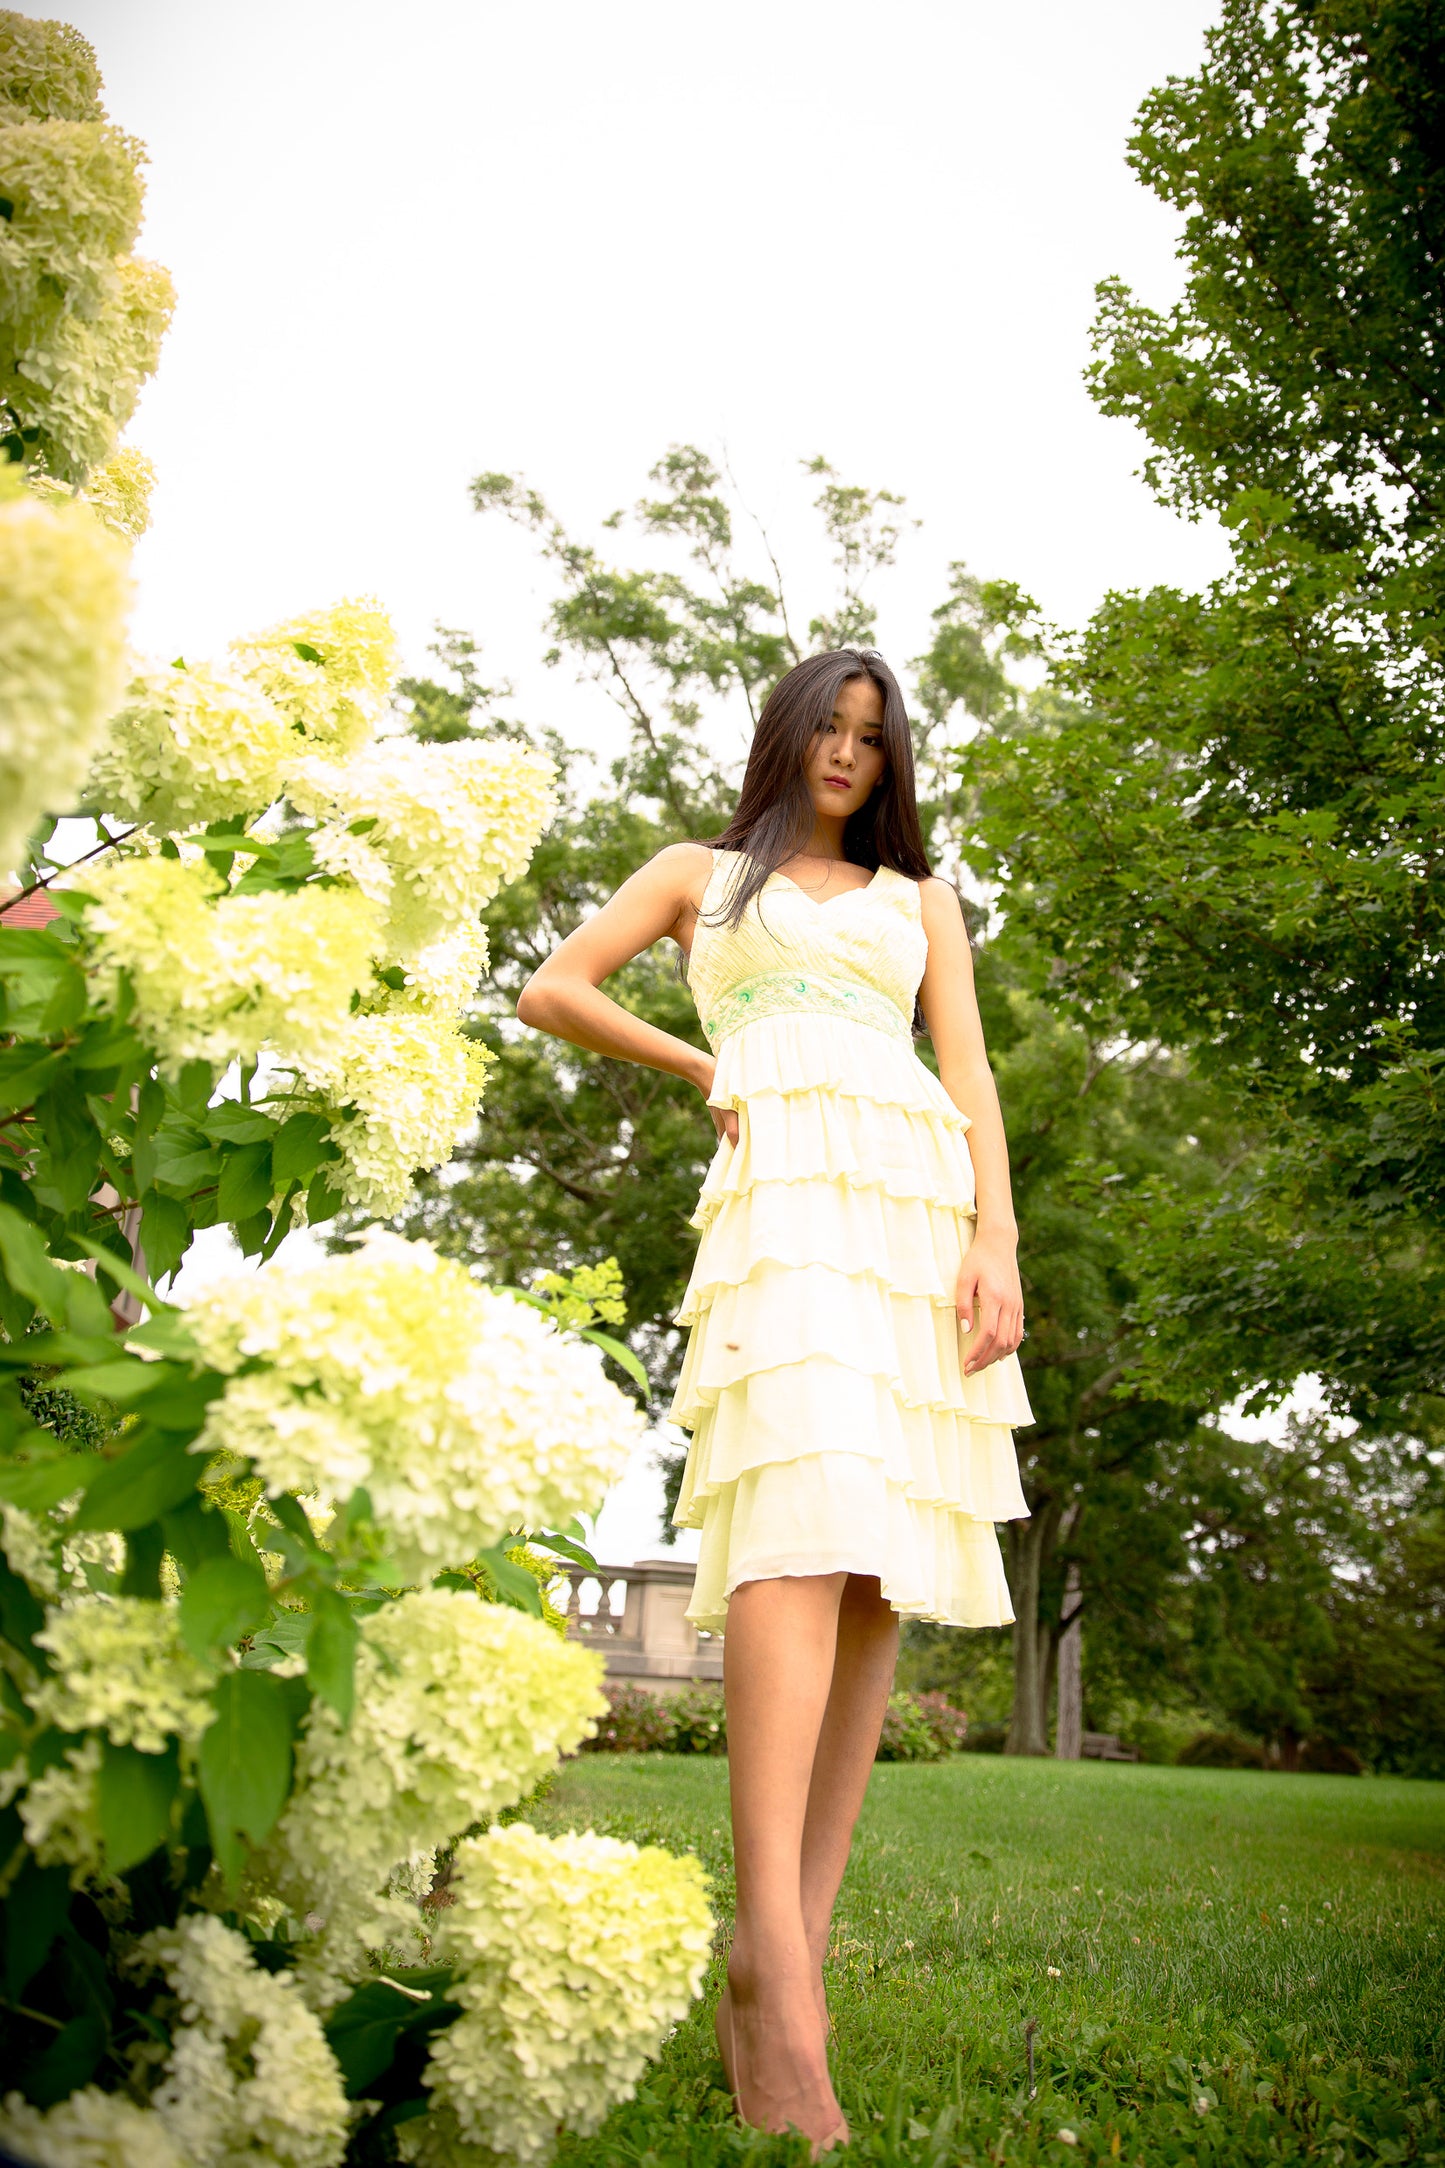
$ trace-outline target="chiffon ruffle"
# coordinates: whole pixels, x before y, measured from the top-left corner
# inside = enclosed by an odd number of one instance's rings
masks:
[[[690,1616],[701,1629],[721,1630],[732,1591],[747,1580],[845,1571],[878,1577],[884,1596],[900,1613],[962,1626],[1002,1625],[1013,1617],[994,1523],[1027,1516],[1011,1431],[1034,1420],[1015,1356],[965,1376],[967,1344],[953,1305],[958,1272],[974,1233],[974,1186],[964,1118],[904,1038],[844,1018],[802,1013],[760,1017],[721,1042],[710,1103],[738,1112],[739,1141],[719,1145],[693,1217],[702,1239],[678,1320],[692,1329],[670,1417],[694,1433],[674,1521],[703,1531]]]

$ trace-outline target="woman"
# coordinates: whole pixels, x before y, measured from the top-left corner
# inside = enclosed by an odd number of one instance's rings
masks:
[[[833,1910],[891,1690],[900,1613],[976,1627],[1012,1618],[993,1522],[1026,1515],[1009,1426],[1032,1420],[1015,1355],[1024,1328],[1005,1140],[974,994],[969,944],[955,890],[929,874],[917,813],[910,731],[897,683],[879,655],[847,648],[804,661],[776,685],[759,720],[735,817],[718,843],[665,848],[539,968],[517,1004],[520,1019],[597,1052],[685,1077],[703,1093],[720,1140],[695,1217],[702,1241],[682,1312],[692,1331],[671,1416],[694,1433],[676,1519],[703,1532],[690,1617],[713,1631],[723,1626],[737,1913],[717,2034],[742,2119],[769,2132],[796,2127],[821,2151],[849,2136],[828,2072],[823,1965]],[[683,949],[710,1055],[631,1015],[599,990],[608,976],[664,936]],[[934,1045],[941,1083],[912,1051],[916,999]]]

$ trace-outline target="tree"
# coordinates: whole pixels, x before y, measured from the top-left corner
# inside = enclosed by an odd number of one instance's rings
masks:
[[[978,865],[1009,885],[1010,909],[1058,958],[1060,994],[1103,1029],[1162,1039],[1240,1096],[1242,1122],[1268,1136],[1188,1259],[1160,1252],[1153,1312],[1159,1361],[1198,1356],[1246,1386],[1317,1367],[1340,1405],[1367,1416],[1406,1404],[1439,1374],[1445,1005],[1438,968],[1445,805],[1442,770],[1440,287],[1445,188],[1434,116],[1445,53],[1435,13],[1408,0],[1332,0],[1279,7],[1229,0],[1198,73],[1150,95],[1130,152],[1141,178],[1185,216],[1186,291],[1172,312],[1153,312],[1114,281],[1102,287],[1092,390],[1105,412],[1132,417],[1151,444],[1144,472],[1162,501],[1190,516],[1215,511],[1232,537],[1233,569],[1201,597],[1164,590],[1110,597],[1059,666],[1070,706],[1005,720],[985,752],[988,811]],[[1369,1295],[1352,1308],[1320,1247],[1342,1231]],[[1325,1266],[1300,1304],[1300,1251]]]

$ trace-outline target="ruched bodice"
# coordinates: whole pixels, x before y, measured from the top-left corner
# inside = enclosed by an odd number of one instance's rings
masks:
[[[993,1523],[1025,1515],[1010,1427],[1033,1420],[1015,1356],[966,1377],[966,1342],[954,1306],[958,1272],[972,1237],[974,1185],[964,1117],[914,1051],[910,1023],[928,952],[917,882],[882,868],[868,885],[820,903],[782,875],[773,875],[733,929],[720,918],[739,859],[718,851],[694,941],[688,979],[717,1062],[710,1103],[738,1112],[738,1143],[721,1142],[694,1214],[700,1249],[678,1321],[692,1327],[671,1416],[694,1433],[675,1521],[703,1529],[691,1615],[704,1628],[720,1628],[732,1590],[748,1579],[845,1571],[876,1576],[898,1611],[964,1625],[1005,1624],[1012,1615]]]

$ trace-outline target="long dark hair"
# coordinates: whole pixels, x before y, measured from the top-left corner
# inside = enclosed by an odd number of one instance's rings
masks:
[[[736,928],[748,904],[783,863],[805,847],[814,830],[815,812],[804,772],[818,733],[830,720],[839,691],[846,682],[867,677],[882,696],[884,771],[868,799],[848,820],[842,837],[845,860],[876,871],[881,865],[918,880],[930,874],[917,809],[912,739],[901,691],[884,658],[874,650],[846,647],[808,658],[785,674],[773,687],[757,723],[737,807],[728,826],[712,845],[741,853],[742,863],[723,904],[720,923]]]

